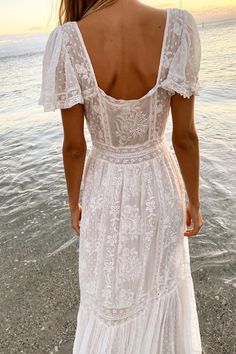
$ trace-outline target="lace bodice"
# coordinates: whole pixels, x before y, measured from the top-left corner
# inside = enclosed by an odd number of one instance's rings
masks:
[[[199,83],[198,77],[201,52],[199,35],[196,23],[193,17],[188,11],[170,7],[167,11],[167,15],[159,68],[155,86],[141,98],[128,100],[114,98],[106,94],[98,85],[92,65],[80,30],[76,21],[68,22],[61,26],[56,27],[50,34],[45,50],[43,62],[43,74],[41,92],[39,103],[43,105],[45,111],[54,111],[58,108],[69,108],[78,103],[85,104],[85,114],[93,145],[98,144],[121,149],[129,147],[150,145],[150,142],[161,141],[170,107],[170,98],[176,92],[183,96],[188,98],[192,95],[198,95]]]

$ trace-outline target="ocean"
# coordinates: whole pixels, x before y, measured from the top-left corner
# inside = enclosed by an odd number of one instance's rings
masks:
[[[48,34],[30,35],[0,36],[0,77],[1,81],[0,104],[0,267],[1,273],[0,296],[0,346],[2,354],[25,353],[55,353],[70,354],[74,334],[76,318],[79,301],[79,287],[77,271],[78,239],[70,227],[66,188],[61,151],[63,138],[60,111],[45,113],[38,103],[41,80],[42,56]],[[203,218],[205,222],[198,237],[190,240],[191,265],[197,302],[203,346],[205,354],[232,354],[236,352],[234,333],[236,324],[234,311],[236,296],[236,251],[235,247],[236,211],[235,205],[236,195],[235,185],[236,167],[235,163],[236,143],[235,133],[236,91],[236,19],[226,21],[206,23],[204,27],[199,26],[202,48],[202,57],[200,73],[200,96],[196,96],[195,113],[195,123],[199,138],[200,148],[200,190]],[[171,144],[172,121],[169,115],[166,131],[167,138]],[[86,134],[89,150],[92,144],[86,126]]]

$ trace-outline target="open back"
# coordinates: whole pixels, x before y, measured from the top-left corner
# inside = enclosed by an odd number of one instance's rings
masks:
[[[185,97],[189,97],[193,94],[198,95],[198,74],[200,62],[200,40],[194,19],[188,11],[170,7],[167,11],[166,22],[158,74],[154,87],[141,98],[128,100],[114,98],[106,94],[98,85],[93,67],[86,48],[77,22],[69,22],[55,29],[50,35],[44,57],[44,71],[40,102],[44,107],[46,111],[58,108],[68,108],[77,103],[85,103],[85,114],[93,144],[100,143],[116,147],[150,144],[150,142],[161,140],[170,108],[170,98],[176,92]],[[47,67],[51,68],[45,73]]]

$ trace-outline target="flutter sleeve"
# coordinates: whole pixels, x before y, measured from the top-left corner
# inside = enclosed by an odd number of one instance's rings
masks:
[[[181,35],[180,39],[180,43],[174,55],[169,67],[168,73],[165,79],[162,83],[161,87],[168,91],[171,96],[177,93],[181,95],[185,98],[189,98],[193,95],[199,96],[200,85],[199,82],[199,75],[201,56],[201,45],[200,38],[196,22],[192,14],[186,10],[182,10],[183,22],[183,26]]]
[[[84,99],[82,93],[80,84],[78,80],[78,75],[75,70],[71,61],[66,45],[65,34],[62,26],[57,26],[50,34],[47,41],[43,57],[42,78],[40,96],[38,104],[43,106],[45,112],[54,111],[57,109],[62,109],[69,108],[78,103],[84,104]]]

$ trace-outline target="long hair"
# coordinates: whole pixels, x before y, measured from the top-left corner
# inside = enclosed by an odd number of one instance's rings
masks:
[[[72,21],[79,21],[81,18],[86,16],[102,8],[113,4],[117,0],[61,0],[59,10],[59,25],[61,25],[67,22]]]

